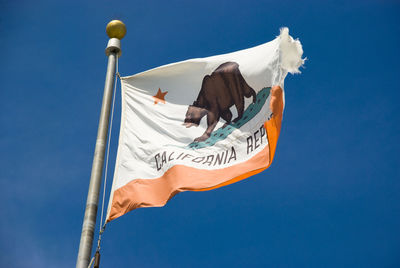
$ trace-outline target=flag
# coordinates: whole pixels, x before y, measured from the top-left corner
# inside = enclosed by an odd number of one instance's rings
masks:
[[[185,191],[202,191],[214,189],[236,182],[258,173],[269,167],[274,156],[280,131],[284,106],[284,79],[288,72],[296,73],[304,61],[302,57],[303,51],[300,42],[289,36],[287,28],[282,28],[279,36],[272,41],[255,47],[223,55],[188,60],[163,66],[131,76],[121,78],[122,109],[119,142],[113,181],[107,214],[108,222],[136,208],[162,206],[177,193]]]

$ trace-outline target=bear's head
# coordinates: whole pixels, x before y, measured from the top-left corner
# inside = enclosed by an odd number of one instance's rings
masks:
[[[189,105],[188,110],[187,110],[183,125],[187,127],[188,128],[192,126],[197,126],[199,125],[202,118],[203,117],[207,114],[207,110],[206,109],[195,106],[195,102],[194,105]]]

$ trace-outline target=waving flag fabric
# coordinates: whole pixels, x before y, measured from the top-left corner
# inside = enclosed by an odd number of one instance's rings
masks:
[[[173,63],[131,76],[121,78],[122,96],[122,116],[118,150],[114,177],[108,209],[107,222],[137,208],[162,206],[177,193],[184,191],[201,191],[210,190],[236,182],[258,173],[269,167],[273,159],[280,131],[284,104],[283,82],[288,72],[296,73],[303,62],[301,57],[303,52],[300,42],[289,36],[287,28],[283,28],[280,35],[272,41],[255,47],[227,54]]]

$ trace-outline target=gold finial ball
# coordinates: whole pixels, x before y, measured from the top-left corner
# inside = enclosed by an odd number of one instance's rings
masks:
[[[122,21],[118,20],[113,20],[109,22],[106,27],[106,32],[110,39],[111,38],[116,38],[121,40],[125,35],[126,33],[126,29],[125,25]]]

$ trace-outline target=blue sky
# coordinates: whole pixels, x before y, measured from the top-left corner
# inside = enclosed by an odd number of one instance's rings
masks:
[[[104,51],[107,41],[105,26],[111,19],[118,18],[125,22],[128,32],[122,43],[122,55],[119,66],[121,75],[129,75],[161,65],[190,58],[211,56],[250,47],[272,40],[283,26],[289,27],[292,36],[301,40],[307,61],[301,75],[288,76],[285,83],[286,101],[283,126],[274,162],[269,169],[258,175],[230,186],[207,192],[187,192],[177,195],[163,208],[138,209],[110,223],[103,237],[101,267],[400,267],[400,206],[399,115],[400,5],[398,1],[365,1],[28,1],[1,1],[0,6],[0,26],[2,58],[0,100],[0,200],[3,205],[0,226],[0,267],[73,267],[76,260],[97,129],[107,60]],[[115,159],[120,116],[120,92],[118,88],[111,152],[111,168]]]

